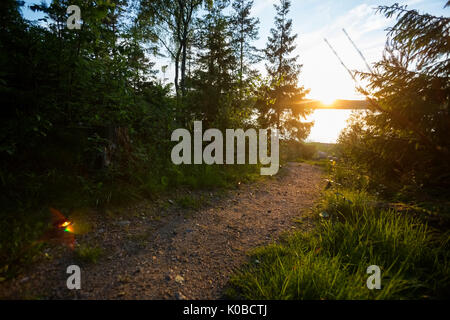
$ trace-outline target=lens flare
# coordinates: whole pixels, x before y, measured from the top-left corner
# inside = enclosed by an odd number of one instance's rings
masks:
[[[73,250],[75,246],[75,230],[73,226],[74,222],[66,218],[59,210],[50,207],[50,211],[52,215],[52,221],[53,219],[52,227],[42,236],[40,241],[53,242],[59,243],[65,245]]]
[[[70,221],[66,221],[60,225],[60,227],[64,227],[63,228],[68,226],[72,224],[71,223]]]
[[[67,226],[64,230],[65,232],[74,233],[74,229],[72,225],[71,224]]]

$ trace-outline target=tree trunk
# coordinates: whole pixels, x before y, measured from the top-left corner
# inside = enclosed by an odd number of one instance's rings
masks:
[[[181,70],[181,80],[180,85],[181,89],[182,97],[184,97],[186,93],[185,85],[186,71],[187,48],[187,35],[184,35],[183,39],[182,48]]]

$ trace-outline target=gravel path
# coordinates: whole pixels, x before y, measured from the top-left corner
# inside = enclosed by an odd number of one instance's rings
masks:
[[[288,163],[277,176],[250,184],[241,185],[235,190],[223,195],[206,192],[190,193],[191,197],[207,197],[208,205],[194,212],[181,209],[173,200],[163,198],[157,206],[153,203],[142,203],[120,212],[121,220],[116,218],[100,219],[101,215],[92,213],[90,223],[95,226],[90,233],[77,237],[77,242],[102,247],[104,254],[96,264],[78,263],[70,249],[61,246],[48,248],[44,253],[48,258],[43,258],[17,278],[0,284],[0,298],[63,299],[219,299],[232,271],[246,261],[248,250],[275,241],[283,232],[297,228],[309,228],[312,222],[309,213],[322,187],[321,170],[317,167],[306,164]],[[66,267],[72,264],[80,264],[82,281],[81,290],[68,290],[66,286]],[[294,219],[302,219],[302,224],[295,223]]]

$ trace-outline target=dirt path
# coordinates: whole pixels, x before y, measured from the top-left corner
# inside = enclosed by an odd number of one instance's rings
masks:
[[[53,259],[45,259],[16,279],[0,284],[0,298],[89,299],[219,299],[232,271],[246,261],[248,250],[277,239],[281,233],[296,228],[308,228],[311,223],[307,214],[319,194],[321,183],[320,168],[306,164],[289,163],[276,177],[248,185],[243,185],[222,197],[209,193],[209,205],[188,217],[185,210],[176,209],[173,200],[167,200],[171,206],[159,206],[160,214],[156,216],[153,208],[144,204],[128,209],[135,214],[130,219],[112,222],[93,221],[97,227],[90,233],[81,237],[78,241],[97,244],[104,249],[105,254],[97,264],[80,264],[75,262],[72,251],[64,250],[47,252]],[[66,267],[71,264],[79,264],[82,271],[82,290],[67,290],[66,285]],[[302,218],[303,222],[300,226],[293,221],[297,218]]]

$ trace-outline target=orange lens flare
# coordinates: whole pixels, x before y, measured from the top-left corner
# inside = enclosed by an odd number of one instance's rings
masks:
[[[66,221],[59,226],[61,227],[66,227],[72,224],[71,223],[70,221]]]
[[[69,220],[58,210],[53,208],[49,208],[52,215],[53,228],[52,228],[42,237],[43,241],[56,241],[67,246],[68,247],[73,250],[75,245],[75,230],[73,226],[74,222]],[[63,233],[57,232],[57,236],[55,238],[54,229],[55,227],[59,229],[64,231]]]
[[[64,230],[65,232],[74,233],[74,229],[72,225],[68,225]]]

